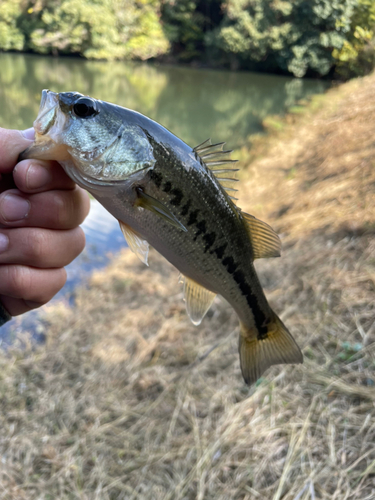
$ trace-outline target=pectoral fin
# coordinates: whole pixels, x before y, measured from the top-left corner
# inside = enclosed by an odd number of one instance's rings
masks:
[[[137,206],[139,206],[154,213],[169,223],[173,226],[186,232],[188,231],[166,206],[154,198],[144,192],[140,187],[136,189],[138,199],[137,202]]]
[[[139,258],[142,262],[148,266],[148,259],[149,245],[147,241],[142,238],[128,225],[120,221],[119,222],[120,228],[127,242],[129,247]]]
[[[216,294],[208,290],[186,276],[180,275],[180,282],[183,283],[183,288],[184,298],[188,315],[194,325],[199,325],[210,307],[216,295]]]
[[[251,215],[244,212],[240,212],[245,221],[251,240],[252,246],[254,253],[254,259],[261,258],[280,257],[281,243],[278,236],[269,225],[263,222]]]

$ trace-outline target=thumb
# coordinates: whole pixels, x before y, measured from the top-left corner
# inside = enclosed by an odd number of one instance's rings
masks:
[[[10,173],[16,164],[19,154],[31,144],[34,138],[34,129],[28,129],[24,131],[15,130],[11,130],[0,128],[0,173]]]

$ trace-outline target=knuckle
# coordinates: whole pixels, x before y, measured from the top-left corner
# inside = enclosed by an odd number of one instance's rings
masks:
[[[50,249],[51,247],[49,233],[41,229],[34,228],[30,229],[26,247],[25,251],[26,255],[26,258],[30,259],[30,263],[34,263],[36,261],[40,262],[44,258],[50,254]]]
[[[10,294],[16,297],[20,298],[24,298],[28,294],[30,290],[32,285],[31,276],[31,271],[28,267],[24,266],[13,265],[11,266],[7,266],[7,278],[9,290]]]

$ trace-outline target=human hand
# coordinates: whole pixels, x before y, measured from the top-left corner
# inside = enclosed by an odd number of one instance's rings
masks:
[[[87,193],[77,186],[65,173],[57,162],[33,160],[25,160],[17,163],[18,155],[32,143],[33,129],[23,131],[0,129],[0,302],[12,317],[45,304],[62,288],[66,280],[66,272],[64,267],[80,254],[85,244],[84,232],[79,226],[88,214],[89,208],[89,199]]]

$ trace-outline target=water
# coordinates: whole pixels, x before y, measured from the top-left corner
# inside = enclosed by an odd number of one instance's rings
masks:
[[[42,88],[47,88],[57,92],[73,90],[136,110],[161,123],[191,146],[195,146],[210,137],[217,142],[226,141],[229,148],[239,147],[245,143],[249,135],[262,130],[261,122],[268,115],[282,113],[299,100],[324,91],[328,83],[316,80],[304,80],[246,72],[240,73],[166,66],[117,62],[95,62],[69,58],[58,59],[47,57],[19,54],[0,54],[0,127],[24,129],[31,126],[38,112]],[[83,225],[87,240],[86,248],[82,255],[67,268],[68,278],[67,284],[55,299],[73,303],[75,286],[86,279],[94,269],[106,265],[109,255],[119,250],[125,243],[116,221],[98,204],[94,201],[89,217]],[[45,327],[39,319],[39,310],[14,319],[0,331],[0,342],[10,343],[22,329],[31,331],[36,338],[43,339]]]
[[[241,145],[251,133],[261,131],[261,122],[267,115],[280,113],[300,99],[325,90],[327,82],[245,72],[218,71],[167,66],[156,66],[118,62],[95,62],[69,58],[56,59],[48,57],[0,53],[0,126],[10,128],[26,128],[32,125],[39,108],[41,90],[45,88],[58,92],[73,90],[136,110],[161,123],[190,145],[195,146],[210,137],[216,141],[226,141],[231,148]]]

